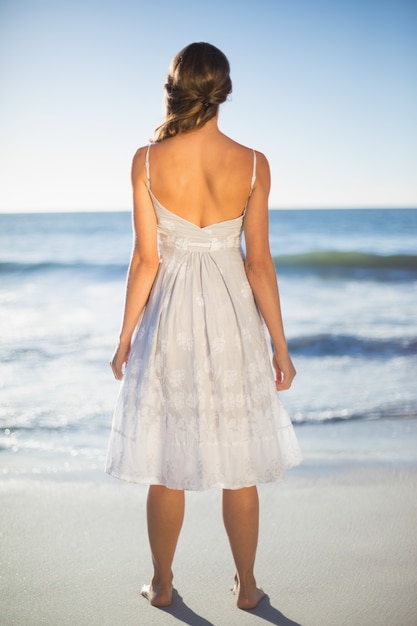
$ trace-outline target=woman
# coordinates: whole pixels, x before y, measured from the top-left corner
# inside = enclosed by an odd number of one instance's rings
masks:
[[[264,156],[226,137],[218,128],[218,109],[232,91],[228,60],[221,51],[208,43],[192,43],[173,59],[165,88],[167,93],[166,120],[156,131],[153,143],[136,151],[132,168],[135,240],[128,275],[125,309],[119,343],[110,365],[116,378],[123,381],[115,411],[106,468],[106,472],[124,480],[150,484],[147,502],[148,530],[154,568],[152,582],[141,591],[155,607],[170,605],[173,588],[171,567],[184,513],[184,490],[202,490],[217,485],[223,488],[223,517],[236,567],[234,591],[239,609],[253,609],[266,594],[256,585],[253,569],[257,545],[259,508],[256,484],[279,480],[285,470],[302,460],[290,420],[281,405],[276,392],[289,389],[296,373],[288,352],[281,317],[276,277],[268,242],[268,198],[270,183],[269,164]],[[270,346],[265,333],[265,324],[274,348],[271,367]],[[242,228],[245,236],[246,258],[241,251]]]

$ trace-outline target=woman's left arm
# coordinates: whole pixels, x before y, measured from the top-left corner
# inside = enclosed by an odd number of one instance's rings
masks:
[[[132,255],[128,271],[125,302],[122,326],[118,344],[110,364],[116,379],[121,380],[123,376],[123,366],[127,363],[131,347],[132,336],[147,301],[158,270],[159,260],[157,242],[157,222],[151,199],[146,185],[145,168],[145,157],[147,148],[143,147],[138,150],[134,157],[132,166],[133,209],[134,244]]]

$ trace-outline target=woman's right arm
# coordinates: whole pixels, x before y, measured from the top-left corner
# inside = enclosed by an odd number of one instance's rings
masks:
[[[119,380],[123,379],[123,365],[127,363],[130,351],[132,336],[149,296],[159,265],[159,259],[157,245],[157,221],[153,207],[146,184],[145,163],[146,147],[139,149],[135,155],[132,165],[133,213],[134,244],[128,272],[125,302],[122,326],[118,344],[112,359],[111,365],[115,378]]]
[[[257,177],[244,219],[244,229],[246,249],[245,269],[255,300],[269,332],[274,349],[273,364],[276,374],[276,389],[281,391],[289,388],[296,374],[295,368],[289,355],[283,325],[278,287],[275,269],[271,255],[269,245],[268,201],[270,186],[270,174],[268,161],[263,154],[257,152]]]

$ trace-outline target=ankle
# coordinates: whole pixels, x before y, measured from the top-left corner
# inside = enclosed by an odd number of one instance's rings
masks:
[[[251,589],[255,587],[256,587],[256,581],[253,572],[246,572],[244,573],[236,574],[235,579],[236,583],[238,584],[241,589]]]
[[[167,586],[172,585],[173,579],[173,575],[172,571],[166,572],[167,573],[156,571],[155,570],[152,580],[152,585],[155,586],[155,585],[162,586]]]

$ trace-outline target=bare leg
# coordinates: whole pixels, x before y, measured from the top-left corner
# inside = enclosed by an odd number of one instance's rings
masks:
[[[183,523],[185,500],[183,491],[169,489],[163,486],[151,485],[148,492],[147,503],[147,515],[148,533],[154,568],[154,574],[150,585],[145,585],[142,589],[141,594],[148,599],[152,605],[161,607],[170,605],[172,599],[173,583],[172,564],[179,534]]]
[[[234,490],[223,490],[223,520],[229,540],[237,571],[234,592],[237,597],[237,607],[243,609],[255,608],[265,595],[262,589],[257,588],[254,573],[254,566],[258,539],[259,519],[259,502],[256,486]]]

